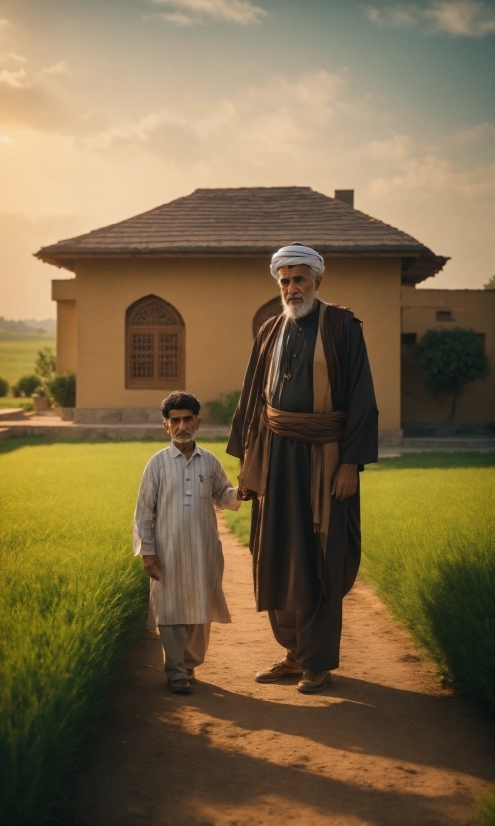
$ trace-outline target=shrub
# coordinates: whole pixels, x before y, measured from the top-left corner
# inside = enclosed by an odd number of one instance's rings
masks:
[[[40,389],[40,380],[37,375],[32,374],[30,375],[26,375],[20,378],[17,384],[13,389],[14,396],[18,397],[20,396],[31,397],[34,393]]]
[[[220,399],[206,402],[206,406],[210,408],[210,414],[213,420],[223,424],[230,424],[236,408],[240,396],[240,392],[238,389],[226,394],[222,394]]]
[[[48,383],[48,389],[53,399],[58,406],[66,408],[75,407],[76,401],[76,374],[68,370],[67,372],[55,375]]]
[[[9,388],[9,384],[8,381],[0,377],[0,397],[4,397],[8,395]]]

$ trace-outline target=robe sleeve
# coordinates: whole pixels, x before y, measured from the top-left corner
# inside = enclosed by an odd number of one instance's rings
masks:
[[[232,487],[226,474],[219,462],[215,469],[213,483],[213,496],[214,504],[219,508],[237,511],[240,508],[241,502],[237,497],[238,487]]]
[[[160,480],[158,466],[153,457],[148,463],[144,471],[139,490],[134,517],[133,530],[133,545],[134,555],[155,555],[155,532],[156,510]]]
[[[345,464],[355,464],[362,465],[378,461],[378,415],[369,361],[360,322],[354,318],[346,318],[343,326],[341,347],[343,374],[343,406],[348,414],[345,435],[340,447],[340,463]]]

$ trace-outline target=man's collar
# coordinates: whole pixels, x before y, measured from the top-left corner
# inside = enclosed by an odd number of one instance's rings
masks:
[[[184,456],[184,455],[172,440],[170,443],[169,449],[173,458],[177,458],[179,456]],[[196,455],[201,455],[201,448],[195,443],[194,449],[192,454],[190,458],[191,459]]]

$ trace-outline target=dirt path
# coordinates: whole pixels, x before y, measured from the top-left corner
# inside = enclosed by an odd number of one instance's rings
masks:
[[[296,693],[294,681],[265,687],[252,681],[255,671],[278,660],[282,652],[271,637],[266,616],[254,613],[249,554],[220,523],[226,561],[225,589],[234,624],[214,627],[207,663],[198,672],[199,679],[190,698],[171,695],[165,688],[158,637],[147,633],[129,656],[104,721],[95,734],[88,768],[81,772],[70,797],[74,823],[96,826],[281,826],[290,823],[300,826],[442,826],[472,823],[476,799],[492,781],[493,745],[482,722],[460,702],[443,692],[406,634],[393,626],[382,603],[360,582],[345,601],[342,665],[323,694],[308,697]]]

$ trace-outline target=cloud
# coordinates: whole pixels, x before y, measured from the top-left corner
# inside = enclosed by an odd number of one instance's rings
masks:
[[[26,58],[13,52],[7,52],[0,54],[0,61],[5,63],[13,60],[18,63],[25,64],[29,62]]]
[[[70,70],[65,60],[61,60],[49,67],[43,68],[40,71],[44,74],[71,74]]]
[[[10,22],[5,19],[0,19],[0,32],[10,26]]]
[[[7,69],[0,70],[0,83],[4,84],[14,89],[26,89],[32,87],[32,82],[28,75],[27,71],[22,68],[16,71],[12,71]]]
[[[397,134],[382,140],[371,141],[365,149],[365,153],[375,165],[375,170],[370,169],[369,192],[377,198],[387,198],[396,193],[402,193],[409,197],[412,192],[416,192],[422,199],[429,199],[433,193],[449,193],[471,199],[495,195],[495,164],[479,165],[467,170],[464,164],[455,164],[449,159],[445,146],[441,153],[438,148],[419,145],[414,143],[409,136]],[[386,170],[385,174],[376,174],[378,168],[381,164]]]
[[[456,36],[482,37],[495,31],[495,9],[492,4],[485,3],[480,0],[431,0],[424,7],[413,3],[397,3],[379,7],[375,6],[365,6],[364,11],[369,20],[384,27],[405,28],[416,26],[421,26],[429,33],[441,33]]]
[[[58,79],[71,74],[68,65],[63,59],[45,67],[33,65],[28,59],[14,52],[3,52],[0,56],[0,61],[5,67],[0,69],[0,125],[22,124],[37,128],[65,132],[69,129],[76,129],[79,115],[71,112],[70,104],[63,101],[64,95]]]
[[[457,132],[454,137],[458,143],[466,145],[495,140],[495,124],[487,122],[485,122],[468,129]]]
[[[160,17],[178,25],[188,25],[209,20],[218,20],[241,25],[251,25],[259,23],[267,14],[266,10],[247,0],[149,0],[154,6],[169,7],[173,11],[166,13],[160,13]]]
[[[176,11],[178,12],[165,13],[161,13],[148,17],[162,19],[180,26],[189,26],[195,24],[193,18],[188,16],[182,12]]]
[[[136,123],[114,127],[86,138],[86,144],[101,150],[149,151],[166,158],[175,158],[180,162],[195,163],[197,158],[207,159],[214,164],[222,159],[231,158],[234,164],[236,158],[250,159],[263,165],[269,165],[284,156],[291,160],[306,148],[310,151],[314,141],[318,141],[329,125],[344,121],[364,119],[370,115],[366,101],[352,99],[344,71],[332,74],[325,70],[305,73],[295,80],[281,75],[272,77],[259,87],[246,87],[231,98],[221,100],[207,106],[199,102],[195,111],[163,108],[150,114]],[[328,135],[324,140],[328,146]]]

